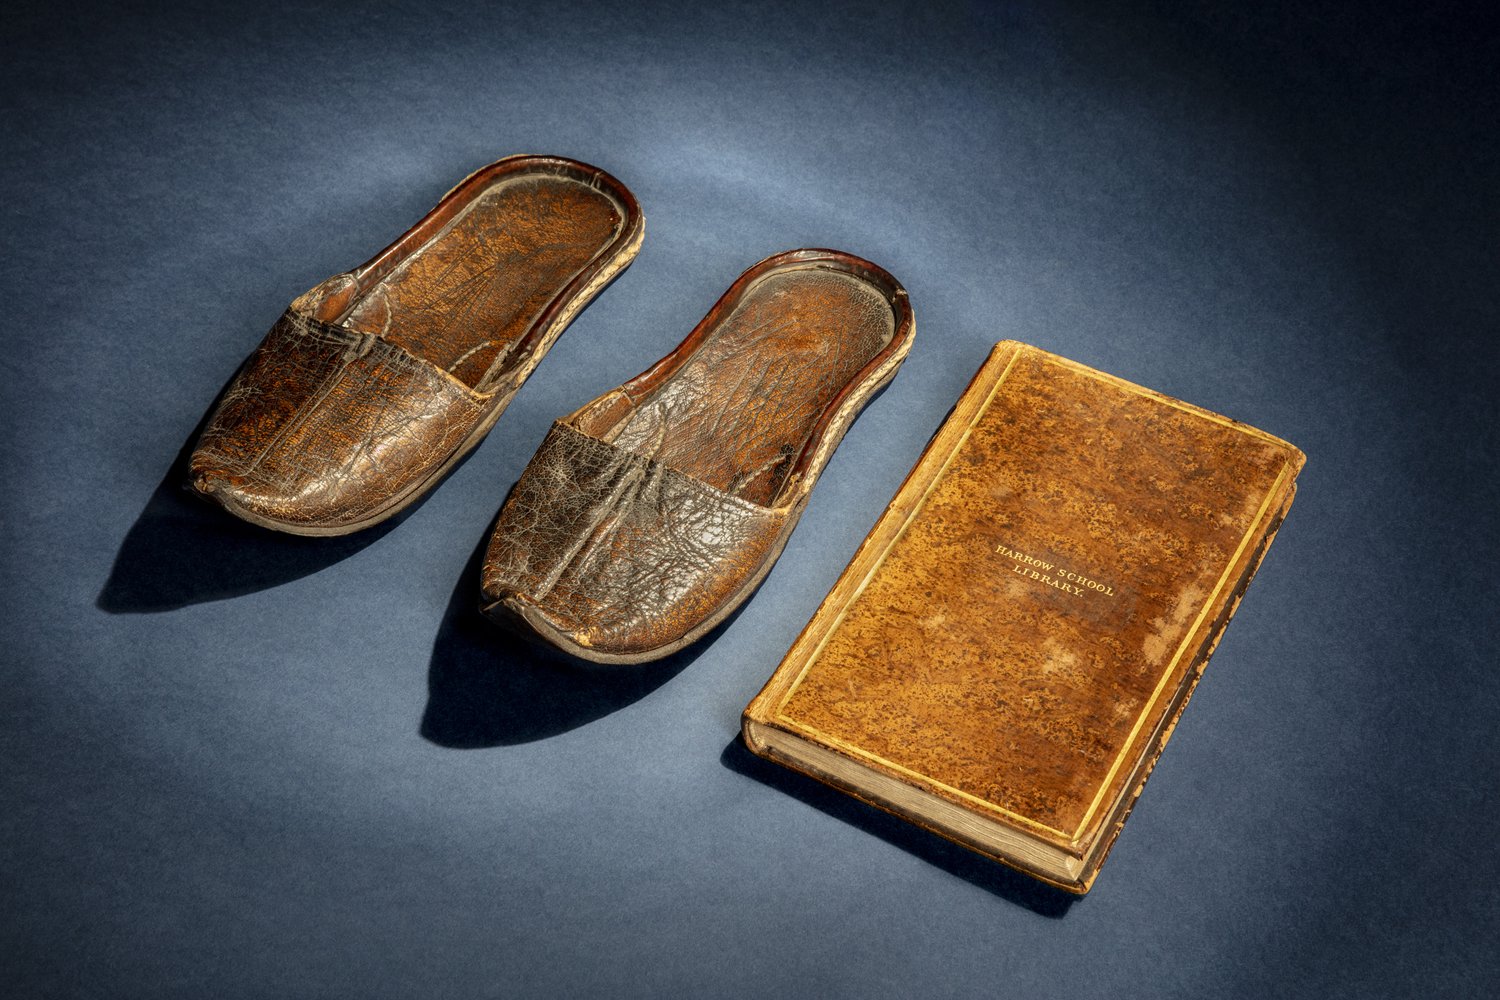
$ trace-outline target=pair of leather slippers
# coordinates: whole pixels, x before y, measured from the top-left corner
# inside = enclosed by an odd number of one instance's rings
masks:
[[[750,595],[780,554],[824,465],[859,411],[895,373],[910,349],[914,323],[905,291],[889,273],[865,260],[832,250],[794,250],[765,259],[741,275],[683,342],[645,372],[555,422],[500,512],[483,563],[481,608],[491,619],[581,658],[606,663],[641,663],[676,651],[711,630]],[[644,236],[644,220],[633,194],[603,170],[558,157],[515,156],[480,169],[451,190],[424,219],[362,267],[328,279],[295,300],[237,374],[204,428],[190,459],[190,488],[249,522],[296,535],[341,535],[375,525],[417,500],[487,434],[519,388],[574,316],[634,259]]]

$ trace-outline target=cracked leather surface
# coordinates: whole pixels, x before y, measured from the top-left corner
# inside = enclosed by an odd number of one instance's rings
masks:
[[[628,260],[639,240],[640,215],[628,193],[594,168],[554,158],[520,157],[494,163],[455,188],[412,230],[360,269],[330,278],[293,302],[237,375],[204,428],[190,461],[190,486],[238,515],[273,527],[308,533],[338,533],[375,523],[429,487],[503,409],[567,317],[561,310],[598,290],[589,282],[617,257]]]
[[[847,423],[899,361],[909,344],[910,312],[898,283],[871,264],[833,251],[796,251],[764,261],[744,274],[679,347],[641,375],[556,423],[505,503],[488,546],[482,572],[482,606],[492,618],[586,659],[637,663],[667,654],[706,630],[740,604],[772,563],[799,516],[820,466],[793,475],[794,459],[811,451],[824,462]]]
[[[646,652],[678,638],[729,600],[771,552],[788,514],[735,499],[665,465],[588,436],[560,422],[555,424],[510,496],[484,558],[483,587],[486,605],[508,600],[513,615],[523,608],[583,647],[623,654]]]
[[[262,517],[299,524],[355,522],[417,484],[458,447],[483,417],[488,401],[388,341],[321,323],[289,311],[275,325],[230,388],[204,430],[189,463],[192,484],[201,492],[218,494]]]

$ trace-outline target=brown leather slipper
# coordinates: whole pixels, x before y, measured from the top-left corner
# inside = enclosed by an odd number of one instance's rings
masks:
[[[763,260],[740,277],[679,347],[642,374],[555,423],[500,513],[483,561],[481,609],[495,621],[588,661],[634,664],[668,655],[704,635],[747,599],[774,564],[799,518],[820,473],[858,412],[893,377],[910,349],[914,323],[906,292],[887,271],[856,257],[832,250],[795,250]]]
[[[514,156],[481,168],[450,191],[425,218],[363,266],[325,281],[295,300],[243,366],[207,423],[190,458],[189,487],[247,521],[298,535],[341,535],[380,523],[417,499],[484,438],[520,386],[577,313],[634,259],[643,239],[644,221],[633,194],[607,173],[578,161],[546,156]]]

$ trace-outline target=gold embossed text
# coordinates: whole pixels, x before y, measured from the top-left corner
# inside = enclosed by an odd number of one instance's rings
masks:
[[[1109,597],[1116,596],[1112,586],[1087,577],[1067,568],[1012,548],[1004,543],[999,543],[994,550],[1012,562],[1012,571],[1019,575],[1070,594],[1083,595],[1091,593]]]

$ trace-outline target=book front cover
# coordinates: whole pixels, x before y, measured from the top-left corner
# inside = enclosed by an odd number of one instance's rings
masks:
[[[1203,641],[1205,619],[1220,612],[1302,462],[1299,451],[1267,434],[1024,345],[1005,344],[989,362],[1004,367],[991,385],[976,381],[977,407],[960,405],[889,512],[833,593],[847,595],[822,609],[789,658],[806,658],[770,713],[774,722],[967,807],[987,812],[1064,847],[1091,839],[1158,728]]]

